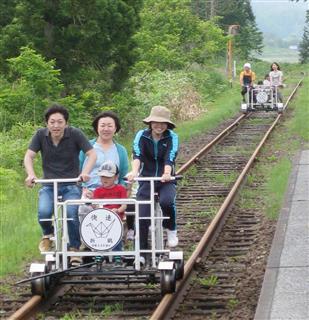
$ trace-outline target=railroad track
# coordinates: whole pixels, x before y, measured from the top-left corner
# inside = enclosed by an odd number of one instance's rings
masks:
[[[212,243],[220,230],[214,227],[216,221],[222,227],[225,219],[224,214],[229,205],[226,199],[228,195],[232,201],[235,195],[230,195],[231,190],[236,192],[235,181],[240,185],[239,175],[245,168],[249,169],[248,161],[253,162],[256,155],[252,157],[264,136],[279,120],[281,116],[273,112],[258,112],[236,118],[217,139],[216,145],[209,142],[197,156],[185,162],[180,169],[179,173],[186,173],[183,181],[179,184],[177,200],[178,214],[178,225],[180,245],[185,254],[185,276],[183,280],[177,287],[177,294],[167,295],[162,299],[159,286],[148,282],[146,278],[141,276],[131,277],[121,276],[99,277],[85,285],[73,286],[65,284],[66,278],[62,280],[64,287],[41,307],[44,317],[50,319],[58,319],[66,315],[70,315],[76,319],[93,319],[105,317],[111,319],[149,319],[166,319],[171,318],[182,319],[184,315],[194,316],[198,319],[206,319],[205,315],[213,316],[223,314],[227,311],[235,296],[236,285],[228,279],[237,278],[237,273],[243,272],[243,267],[235,257],[242,255],[249,250],[256,237],[255,228],[258,222],[254,214],[240,211],[239,216],[233,214],[233,221],[227,220],[227,224],[223,229],[226,235],[220,237],[215,250],[211,251],[212,256],[206,260],[206,254],[210,252]],[[195,141],[195,145],[202,145],[199,141]],[[181,309],[177,306],[181,302]],[[203,239],[205,244],[200,244]],[[12,319],[17,319],[13,314]],[[243,231],[238,234],[239,229]]]

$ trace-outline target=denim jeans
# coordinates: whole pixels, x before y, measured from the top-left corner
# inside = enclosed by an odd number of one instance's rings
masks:
[[[54,229],[51,221],[40,221],[40,219],[51,219],[54,209],[53,186],[44,186],[40,189],[39,194],[38,219],[42,229],[44,235],[54,234]],[[68,226],[69,246],[73,248],[79,248],[81,243],[80,240],[79,226],[78,211],[78,205],[67,205],[67,217],[74,219],[68,222]],[[62,196],[62,201],[70,200],[75,199],[80,199],[81,195],[81,190],[78,186],[74,185],[58,185],[58,196]]]

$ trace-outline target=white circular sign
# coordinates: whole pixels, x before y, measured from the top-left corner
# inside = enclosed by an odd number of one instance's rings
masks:
[[[258,93],[256,97],[257,101],[257,102],[263,104],[261,103],[266,103],[268,99],[268,95],[265,91],[261,91],[259,92]]]
[[[119,216],[111,210],[102,208],[91,211],[87,214],[81,223],[80,230],[81,237],[87,247],[96,251],[105,251],[109,250],[113,248],[121,241],[123,233],[123,229],[122,222]]]

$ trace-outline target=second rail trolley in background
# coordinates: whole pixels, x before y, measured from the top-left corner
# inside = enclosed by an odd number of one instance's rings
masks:
[[[256,85],[252,87],[247,87],[247,91],[245,97],[245,101],[241,105],[241,112],[246,113],[252,111],[258,111],[262,110],[267,111],[276,111],[281,114],[284,110],[284,105],[279,99],[278,86],[263,85]]]

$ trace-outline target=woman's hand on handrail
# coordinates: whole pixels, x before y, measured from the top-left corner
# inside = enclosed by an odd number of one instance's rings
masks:
[[[162,183],[170,181],[171,179],[172,178],[170,173],[163,173],[163,175],[161,177],[161,182],[164,182]]]
[[[127,183],[132,184],[137,177],[138,177],[138,173],[132,171],[130,172],[125,176],[125,181],[126,179]]]

